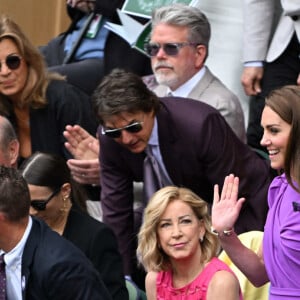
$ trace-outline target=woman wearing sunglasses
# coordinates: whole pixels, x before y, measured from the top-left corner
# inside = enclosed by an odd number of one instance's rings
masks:
[[[83,195],[78,186],[71,178],[69,169],[64,159],[56,155],[37,152],[22,163],[20,170],[28,184],[31,200],[30,214],[42,219],[55,231],[69,240],[84,252],[94,265],[102,277],[105,284],[113,299],[128,299],[122,268],[122,261],[119,253],[116,239],[109,227],[102,223],[97,221],[84,212],[80,208],[83,202]]]
[[[28,39],[16,23],[7,16],[0,15],[0,113],[9,118],[16,130],[20,144],[20,158],[26,158],[36,151],[45,151],[58,154],[69,159],[70,155],[64,146],[64,140],[63,133],[64,129],[67,124],[79,124],[92,134],[96,132],[96,121],[93,114],[89,98],[84,93],[67,83],[60,75],[53,73],[47,73],[43,59],[38,50]]]

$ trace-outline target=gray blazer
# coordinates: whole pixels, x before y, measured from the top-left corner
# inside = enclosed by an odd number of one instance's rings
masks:
[[[245,17],[244,26],[244,50],[243,61],[266,61],[271,62],[278,58],[286,48],[295,31],[300,42],[300,2],[296,0],[244,0],[244,13]],[[281,14],[278,21],[276,19],[276,15],[279,9],[281,11],[280,4],[282,8]],[[276,23],[274,35],[272,25],[274,22]]]
[[[218,110],[225,119],[231,128],[240,139],[244,142],[246,141],[245,126],[244,116],[242,108],[238,98],[210,71],[207,66],[205,73],[203,77],[196,85],[188,95],[188,98],[198,100],[207,104],[213,107]],[[168,87],[163,85],[159,85],[153,90],[159,97],[163,97],[167,95]]]

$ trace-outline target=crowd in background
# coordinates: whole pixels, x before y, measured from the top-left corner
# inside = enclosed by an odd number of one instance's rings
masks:
[[[253,299],[300,299],[300,290],[295,280],[300,272],[299,248],[300,174],[299,158],[300,98],[300,5],[291,0],[245,0],[236,5],[235,1],[200,1],[193,7],[182,4],[173,4],[155,8],[151,14],[152,30],[144,45],[144,53],[136,50],[123,39],[103,26],[107,21],[121,24],[116,10],[122,8],[124,0],[66,0],[66,9],[71,22],[67,30],[40,47],[35,47],[14,19],[2,13],[0,18],[0,195],[0,300],[37,299],[224,299],[228,300]],[[258,249],[244,245],[239,235],[259,231]],[[223,249],[232,262],[245,275],[244,279],[218,256]],[[147,18],[133,16],[139,23],[146,24]]]

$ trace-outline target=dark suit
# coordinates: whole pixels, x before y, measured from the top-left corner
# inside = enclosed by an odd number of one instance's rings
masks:
[[[225,176],[232,173],[240,177],[240,187],[239,196],[247,198],[235,227],[238,233],[256,229],[263,230],[267,209],[267,192],[270,181],[269,170],[269,164],[256,155],[250,148],[238,139],[219,112],[207,104],[194,100],[182,98],[161,98],[161,108],[157,115],[159,143],[163,161],[173,183],[178,186],[184,186],[191,189],[209,203],[213,201],[213,185],[218,184],[222,187]],[[130,256],[134,256],[133,208],[133,181],[143,181],[143,163],[144,155],[131,153],[112,139],[105,136],[99,131],[101,150],[100,154],[101,170],[101,185],[102,189],[101,200],[104,217],[104,222],[110,225],[117,235],[124,261],[126,273],[130,273]]]
[[[33,223],[30,233],[26,242],[22,258],[22,287],[23,299],[34,300],[44,300],[48,299],[59,300],[75,299],[82,300],[106,300],[111,298],[100,277],[84,254],[68,241],[60,236],[49,228],[44,222],[32,217]]]
[[[132,48],[124,39],[112,32],[109,32],[105,43],[104,56],[104,60],[99,58],[87,59],[82,60],[63,65],[63,61],[65,57],[64,44],[65,35],[63,34],[49,41],[47,45],[39,48],[43,55],[50,70],[55,71],[67,76],[67,80],[74,85],[77,86],[90,95],[98,85],[104,75],[109,74],[113,68],[122,68],[135,73],[141,76],[151,74],[152,71],[149,57]],[[120,23],[116,10],[122,7],[124,0],[95,0],[95,12],[101,15],[111,22]],[[74,8],[68,6],[67,12],[72,20],[70,27],[65,34],[72,32],[76,27],[77,21],[83,17],[84,13]],[[147,19],[134,17],[138,21],[142,23],[146,23]]]
[[[32,153],[38,151],[52,153],[59,155],[67,159],[71,158],[72,156],[65,147],[64,144],[66,140],[63,135],[66,125],[73,125],[77,124],[81,126],[91,134],[95,135],[97,128],[96,116],[93,111],[90,99],[87,95],[77,88],[64,81],[56,80],[52,80],[47,87],[46,96],[47,103],[45,107],[36,109],[32,108],[30,110],[30,129],[31,149]],[[16,118],[11,107],[11,113],[7,116],[18,132],[18,129],[16,125]],[[7,104],[11,106],[11,103]]]
[[[111,229],[103,223],[97,221],[88,215],[80,211],[73,206],[70,211],[64,231],[63,236],[70,241],[85,253],[101,276],[104,283],[114,300],[124,300],[128,299],[128,293],[125,285],[125,281],[123,271],[122,259],[119,252],[116,238]]]

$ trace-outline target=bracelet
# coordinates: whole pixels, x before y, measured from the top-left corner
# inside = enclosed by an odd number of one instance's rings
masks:
[[[231,236],[234,231],[234,229],[232,228],[228,230],[224,230],[221,232],[216,231],[212,226],[211,228],[211,233],[217,236]]]

